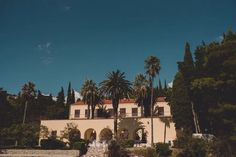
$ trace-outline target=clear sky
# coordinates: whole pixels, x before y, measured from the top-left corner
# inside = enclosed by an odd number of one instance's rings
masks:
[[[128,80],[132,81],[137,73],[144,73],[144,60],[150,55],[154,55],[161,59],[161,65],[160,78],[168,82],[172,81],[177,70],[176,62],[183,59],[184,47],[186,40],[191,44],[192,53],[198,44],[203,40],[207,42],[220,40],[223,32],[229,29],[236,30],[236,0],[117,0],[0,0],[0,87],[2,87],[11,93],[16,93],[21,90],[22,85],[28,81],[32,81],[36,84],[36,88],[45,93],[51,93],[55,96],[63,85],[66,91],[69,80],[75,90],[79,90],[85,79],[92,79],[98,83],[105,78],[105,73],[118,69],[125,72]]]

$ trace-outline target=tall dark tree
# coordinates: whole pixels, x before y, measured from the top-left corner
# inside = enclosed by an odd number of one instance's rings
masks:
[[[101,102],[102,101],[98,91],[98,89],[96,85],[96,83],[91,80],[86,80],[83,85],[80,92],[83,98],[84,104],[85,102],[88,106],[87,113],[87,119],[91,118],[90,117],[90,109],[91,107],[92,118],[91,116],[92,120],[94,118],[94,114],[96,105],[100,104]]]
[[[167,89],[168,89],[166,80],[165,79],[164,86],[164,90],[167,91]]]
[[[49,119],[67,119],[68,117],[69,111],[67,111],[67,109],[65,105],[65,101],[64,90],[62,86],[61,89],[58,93],[56,102],[54,102],[56,103],[47,107],[47,114],[46,114]]]
[[[65,100],[64,91],[63,87],[61,87],[61,91],[58,93],[56,102],[58,106],[60,106],[64,107],[65,105]]]
[[[75,102],[75,92],[73,88],[72,91],[72,98],[71,103],[74,104]]]
[[[40,117],[43,118],[47,118],[47,113],[48,113],[47,111],[48,107],[53,106],[55,103],[52,98],[52,97],[51,93],[49,96],[45,95],[42,94],[40,90],[38,90],[37,102],[38,110],[39,114],[40,112]]]
[[[161,80],[159,79],[157,90],[158,90],[158,96],[163,97],[161,96],[165,96],[164,90],[162,86]]]
[[[172,87],[173,92],[171,100],[171,110],[176,129],[182,129],[187,133],[192,133],[192,132],[194,129],[193,121],[193,117],[191,108],[190,99],[188,92],[188,87],[187,87],[183,76],[181,72],[178,72],[175,77],[173,84],[173,89]]]
[[[235,95],[236,87],[236,48],[236,33],[231,31],[224,34],[224,39],[220,42],[212,42],[208,44],[203,43],[199,46],[197,48],[195,52],[195,64],[193,64],[193,60],[191,54],[189,44],[186,44],[185,56],[183,62],[179,62],[179,71],[176,75],[173,85],[173,91],[171,103],[171,109],[173,113],[173,119],[176,125],[176,128],[184,128],[184,130],[191,130],[193,118],[190,117],[197,117],[190,114],[191,112],[191,103],[194,104],[194,108],[195,112],[192,113],[197,113],[199,121],[199,125],[202,133],[213,133],[218,139],[224,143],[224,149],[226,146],[231,155],[233,150],[235,157],[236,153],[235,151],[236,139],[236,120],[235,116],[236,112],[236,99]],[[222,154],[218,156],[222,156]]]
[[[21,96],[25,104],[24,109],[23,124],[25,123],[27,116],[28,114],[29,116],[28,122],[29,121],[37,120],[35,119],[35,115],[37,112],[37,110],[35,110],[35,99],[36,95],[35,84],[31,82],[26,83],[28,84],[24,84],[24,86],[22,88]],[[28,108],[29,108],[29,112],[27,113]]]
[[[71,87],[71,82],[69,82],[67,93],[67,100],[66,105],[68,106],[72,104],[73,102],[72,92]]]
[[[39,111],[41,116],[43,113],[46,109],[45,104],[43,101],[43,96],[40,90],[38,90],[37,101],[37,106],[39,106],[39,108],[38,113]]]
[[[147,109],[150,108],[150,104],[147,103],[148,93],[148,88],[149,90],[148,85],[149,83],[145,76],[142,74],[138,74],[135,78],[133,85],[134,87],[135,103],[139,105],[137,106],[141,106],[141,116],[143,117],[145,114],[145,118],[148,114],[149,116],[150,110]],[[149,114],[148,112],[149,110]]]
[[[145,65],[146,73],[149,77],[151,93],[150,103],[151,105],[151,145],[153,146],[154,142],[153,144],[153,112],[154,100],[153,102],[154,94],[154,90],[153,86],[154,78],[157,76],[155,75],[159,75],[160,67],[161,69],[160,65],[160,61],[157,57],[153,56],[148,57],[145,61]]]
[[[178,67],[179,71],[183,74],[184,80],[185,78],[186,83],[190,83],[191,80],[190,80],[194,75],[194,64],[192,54],[191,52],[189,43],[187,42],[185,46],[185,49],[184,58],[183,62],[178,62]]]
[[[177,74],[173,83],[173,94],[172,98],[173,100],[172,102],[173,114],[176,114],[175,118],[173,118],[174,122],[176,123],[180,123],[180,125],[177,124],[176,125],[179,129],[179,127],[184,128],[184,131],[186,131],[191,134],[194,130],[192,126],[195,126],[196,131],[198,132],[200,131],[198,123],[198,118],[196,112],[195,114],[195,109],[196,107],[193,102],[191,88],[191,82],[194,76],[194,64],[191,52],[189,43],[187,42],[185,46],[184,59],[182,62],[178,62],[178,67],[179,71]],[[175,108],[180,108],[176,110],[181,110],[184,109],[189,113],[187,113],[185,118],[188,118],[188,121],[186,120],[187,125],[183,124],[186,123],[180,120],[183,118],[179,117],[182,114],[174,113]],[[179,95],[182,94],[182,97],[178,99],[178,95]],[[178,91],[181,89],[176,89],[181,87],[182,91]],[[182,101],[183,98],[184,102],[185,103],[180,102]],[[181,103],[184,104],[181,107]],[[193,122],[193,124],[190,123]],[[180,93],[177,92],[182,92]]]
[[[236,45],[236,33],[230,31],[224,34],[224,38],[221,43],[214,42],[207,44],[203,44],[199,46],[195,52],[195,62],[197,74],[194,78],[192,82],[192,92],[194,96],[194,101],[196,105],[196,111],[198,112],[200,124],[203,132],[212,133],[218,137],[231,143],[231,145],[236,145],[236,140],[233,140],[236,135],[236,126],[236,120],[232,114],[236,114],[236,98],[234,94],[236,90],[236,82],[235,84],[236,76]]]
[[[113,71],[107,74],[107,79],[101,82],[100,85],[100,89],[101,93],[105,95],[106,97],[111,99],[114,113],[114,134],[115,140],[117,137],[117,126],[118,112],[119,100],[130,95],[132,92],[131,82],[125,79],[125,73],[118,70],[117,71]]]
[[[1,116],[0,121],[0,129],[4,127],[9,127],[12,121],[11,114],[14,114],[11,112],[13,112],[12,108],[9,103],[7,99],[8,95],[6,90],[5,92],[1,87],[0,90],[0,118]]]

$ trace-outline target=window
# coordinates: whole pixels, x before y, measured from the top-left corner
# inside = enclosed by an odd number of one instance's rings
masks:
[[[126,109],[124,108],[120,108],[120,116],[122,117],[126,117]]]
[[[51,132],[51,136],[55,138],[57,137],[57,132],[58,131],[54,130]]]
[[[132,108],[132,115],[133,117],[138,116],[138,108]]]
[[[164,116],[164,107],[158,107],[158,115],[160,116]]]
[[[80,116],[80,110],[75,110],[75,118],[79,118]]]
[[[86,118],[88,114],[88,110],[86,109],[85,109],[85,116]]]

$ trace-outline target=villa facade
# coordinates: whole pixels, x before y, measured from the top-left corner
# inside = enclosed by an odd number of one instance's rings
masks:
[[[41,125],[46,126],[52,135],[59,137],[63,134],[63,131],[68,123],[72,123],[77,126],[81,134],[81,138],[90,140],[92,136],[94,140],[102,142],[102,137],[105,132],[109,132],[114,133],[114,125],[113,112],[111,100],[104,100],[103,110],[107,111],[105,117],[101,112],[101,107],[96,106],[95,110],[94,119],[87,119],[88,110],[87,109],[87,104],[84,104],[81,100],[70,106],[70,110],[69,119],[63,120],[41,120]],[[143,117],[141,107],[138,107],[133,99],[124,99],[120,101],[118,111],[118,117],[119,115],[118,124],[118,136],[121,138],[139,140],[145,143],[150,144],[151,140],[151,119]],[[153,121],[154,126],[153,130],[154,138],[154,143],[163,142],[165,137],[165,142],[172,143],[172,141],[176,139],[176,131],[173,122],[167,122],[170,124],[166,125],[163,121],[164,117],[165,119],[171,118],[170,106],[169,106],[164,97],[159,97],[156,103],[153,107],[157,109],[158,113],[154,116]],[[141,137],[144,135],[145,133],[145,137]]]

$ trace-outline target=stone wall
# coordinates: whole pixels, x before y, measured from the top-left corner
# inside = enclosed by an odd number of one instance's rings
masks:
[[[75,157],[79,156],[79,151],[77,150],[35,150],[19,149],[8,149],[4,150],[0,150],[0,157],[2,156],[17,157],[49,157]]]

